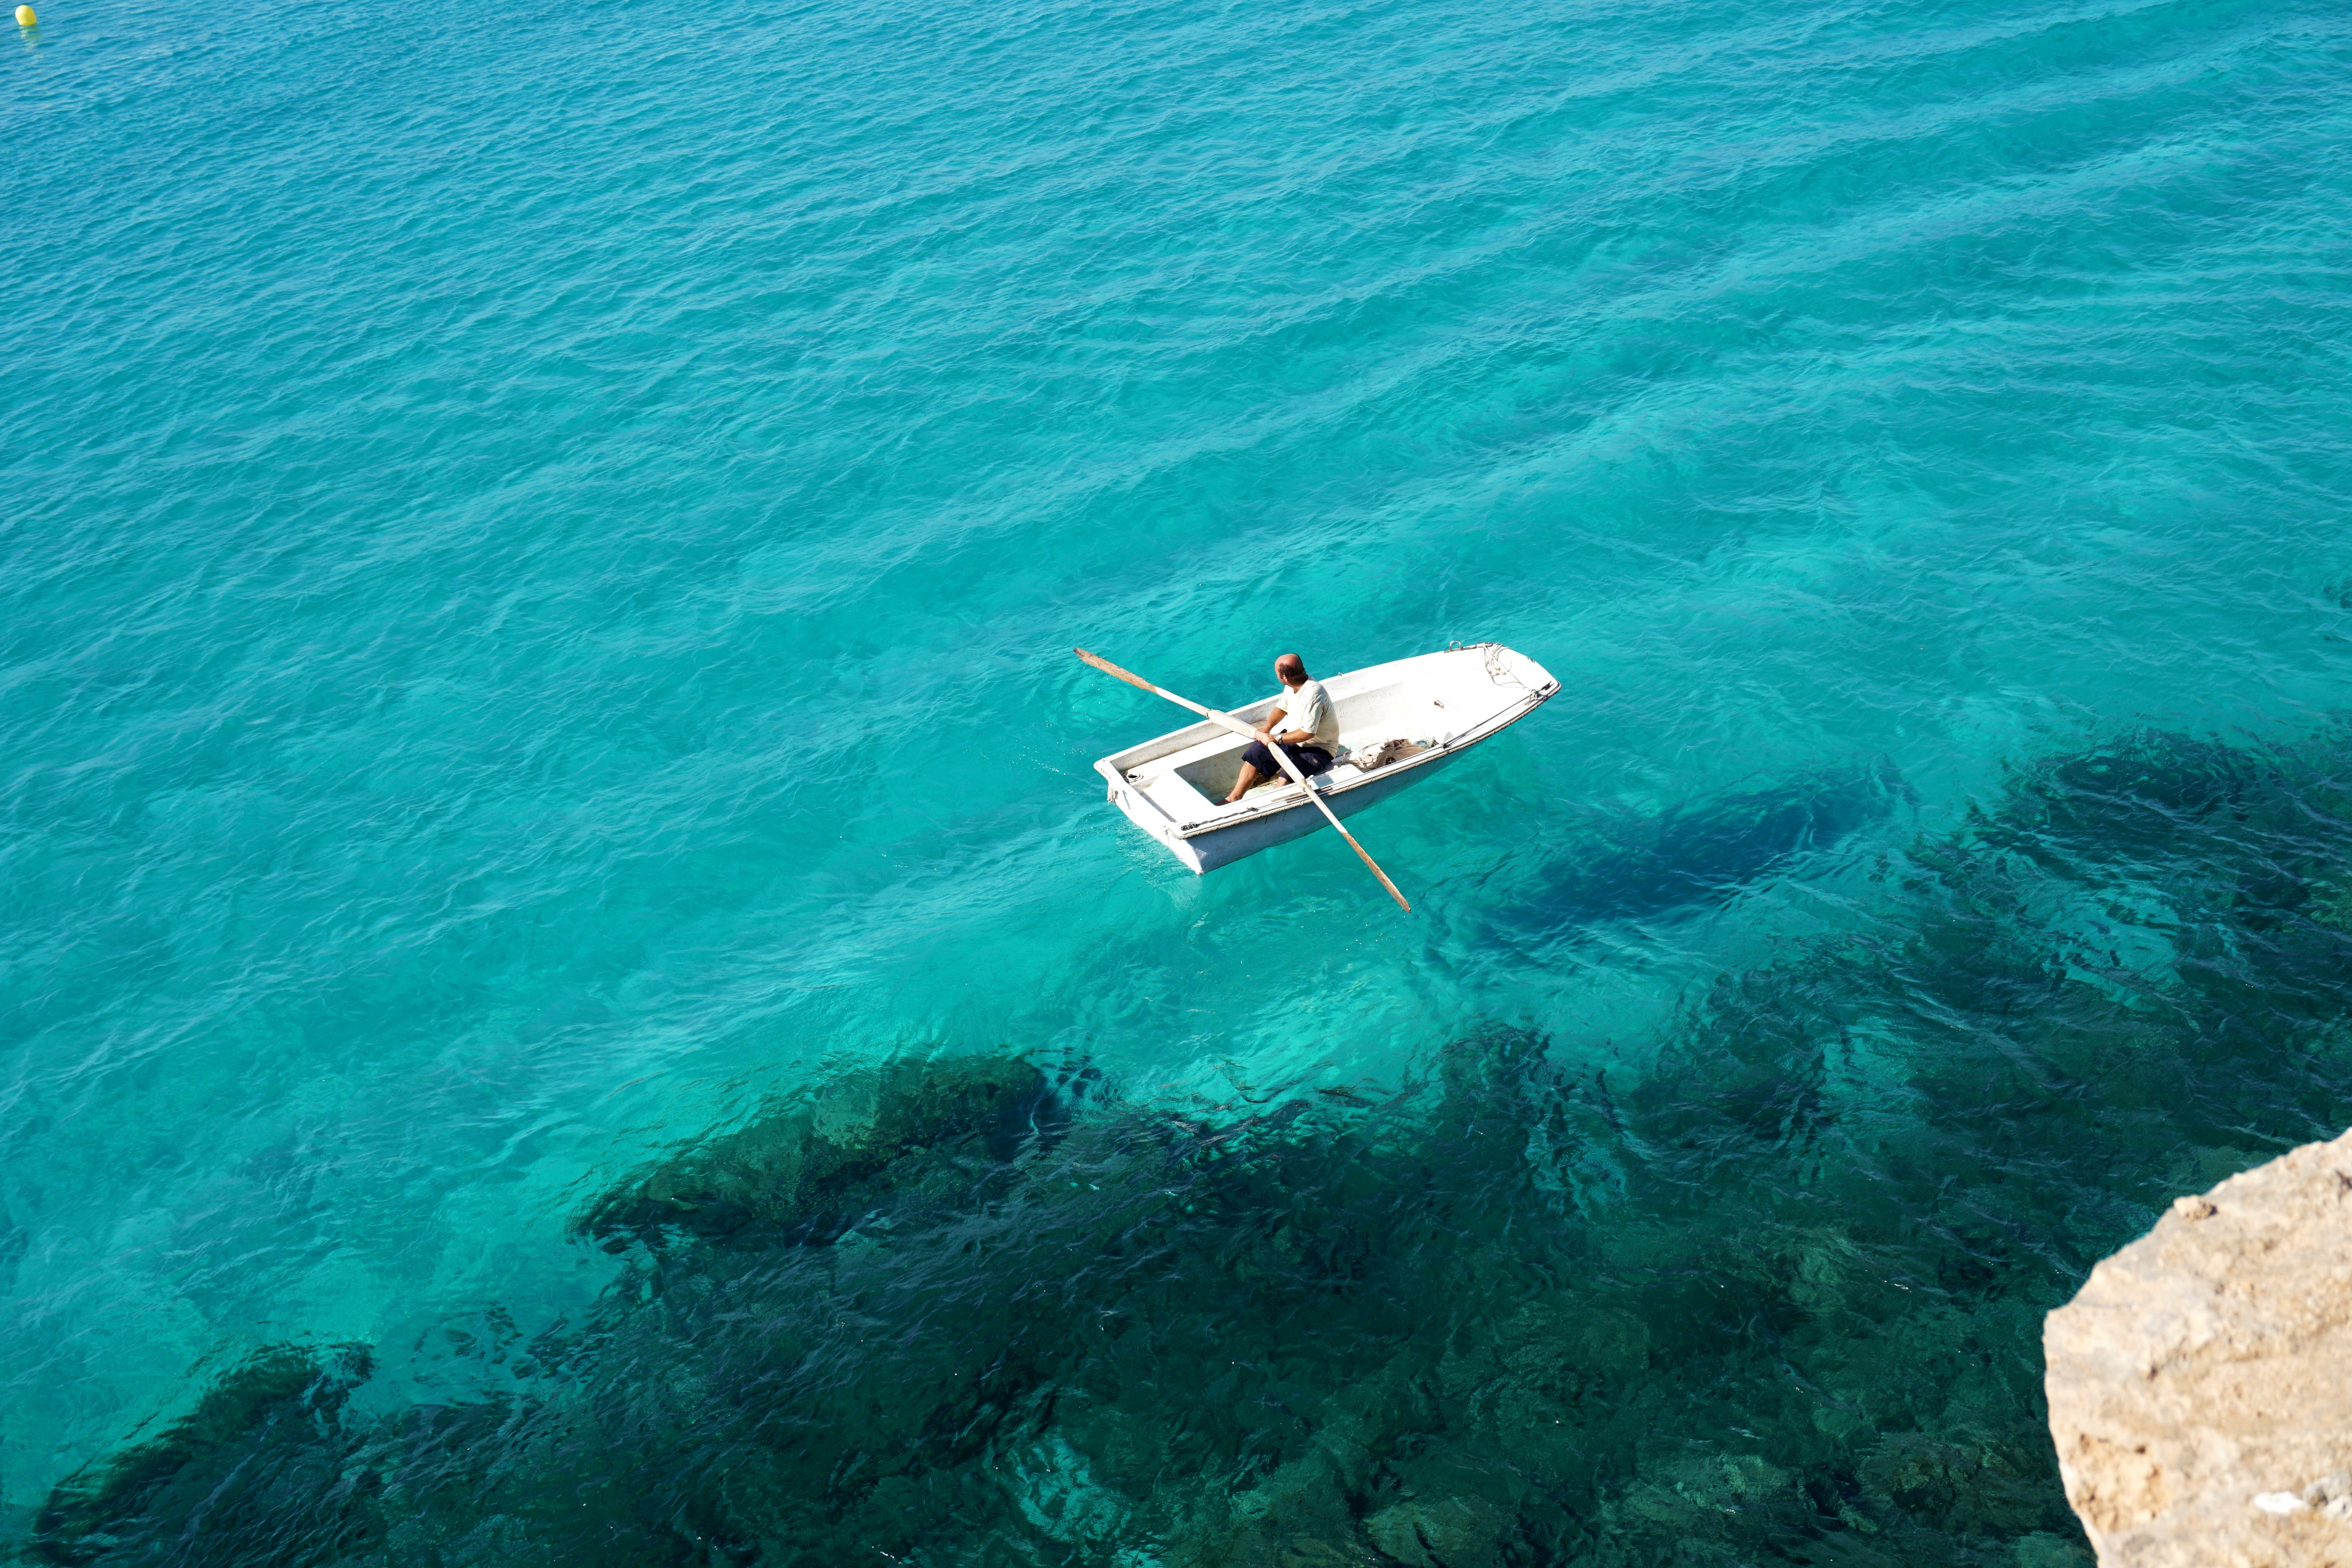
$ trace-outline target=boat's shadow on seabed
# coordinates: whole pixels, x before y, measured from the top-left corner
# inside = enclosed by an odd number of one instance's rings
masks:
[[[854,1074],[616,1185],[581,1215],[580,1244],[614,1250],[624,1271],[587,1319],[525,1340],[493,1310],[452,1329],[496,1395],[361,1415],[363,1349],[278,1347],[218,1383],[187,1420],[69,1479],[40,1513],[36,1555],[75,1563],[1163,1564],[1885,1563],[2051,1568],[2084,1563],[2040,1422],[2039,1321],[2102,1253],[2146,1227],[2182,1170],[2307,1141],[2352,1112],[2352,804],[2332,780],[2342,735],[2284,757],[2145,735],[2020,774],[1994,810],[1901,858],[1900,922],[1727,979],[1693,1009],[1638,1085],[1562,1068],[1524,1031],[1482,1031],[1436,1055],[1422,1083],[1385,1096],[1297,1095],[1190,1111],[1129,1103],[1083,1070],[1005,1058],[908,1058]],[[1870,821],[1899,787],[1875,775],[1697,818],[1556,889],[1548,911],[1647,910]],[[2031,916],[2127,880],[2181,961],[2158,976],[2096,972],[2081,933]]]

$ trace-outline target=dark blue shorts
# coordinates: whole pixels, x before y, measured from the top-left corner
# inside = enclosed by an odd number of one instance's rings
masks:
[[[1329,752],[1314,745],[1277,742],[1296,764],[1301,774],[1310,777],[1322,773],[1332,766],[1333,759]],[[1257,768],[1261,775],[1272,774],[1287,776],[1265,742],[1253,741],[1243,753],[1243,760]]]

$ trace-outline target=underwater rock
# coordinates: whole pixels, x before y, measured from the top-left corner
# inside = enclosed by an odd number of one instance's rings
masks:
[[[1033,1131],[1055,1120],[1046,1079],[1037,1068],[1024,1060],[998,1057],[907,1058],[832,1080],[805,1100],[666,1163],[599,1200],[574,1226],[617,1247],[633,1237],[651,1241],[666,1229],[680,1229],[714,1241],[748,1230],[795,1229],[806,1239],[829,1241],[857,1220],[852,1191],[904,1154],[961,1140],[975,1140],[1002,1161]]]
[[[2352,1563],[2352,1484],[2339,1508],[2336,1478],[2352,1468],[2352,1131],[2330,1142],[2309,1144],[2166,1211],[2149,1234],[2100,1263],[2073,1301],[2048,1317],[2044,1335],[2051,1427],[2067,1494],[2106,1568],[2198,1568],[2223,1563],[2258,1568]]]
[[[1384,1554],[1412,1568],[1487,1568],[1501,1562],[1501,1549],[1511,1527],[1509,1512],[1475,1497],[1456,1497],[1435,1500],[1413,1500],[1389,1507],[1365,1521],[1365,1533]]]
[[[1794,1491],[1795,1477],[1755,1455],[1690,1455],[1655,1466],[1650,1477],[1627,1489],[1622,1503],[1631,1516],[1685,1539],[1723,1532],[1728,1522],[1742,1513],[1786,1500]]]
[[[346,1539],[376,1533],[361,1489],[342,1485],[333,1436],[334,1419],[351,1391],[368,1375],[372,1363],[366,1346],[266,1348],[223,1376],[191,1410],[153,1436],[97,1461],[58,1484],[37,1517],[32,1545],[39,1556],[52,1563],[79,1564],[149,1556],[151,1547],[176,1562],[204,1562],[205,1553],[165,1537],[151,1542],[157,1520],[206,1512],[226,1476],[250,1467],[257,1452],[281,1471],[264,1507],[276,1502],[316,1530],[321,1516],[346,1515],[337,1534]],[[240,1534],[232,1509],[211,1509],[223,1536]]]
[[[2036,1531],[2020,1537],[2014,1544],[2015,1568],[2093,1568],[2094,1557],[2079,1542],[2053,1533]]]
[[[1958,1533],[2018,1535],[2045,1522],[2049,1510],[2040,1477],[2020,1458],[1976,1434],[1964,1442],[1940,1441],[1916,1432],[1888,1437],[1863,1466],[1862,1476],[1870,1489],[1937,1529]]]
[[[2018,781],[2011,816],[2015,826],[2028,829],[2016,840],[2024,847],[2032,838],[2090,840],[2104,846],[2151,846],[2178,851],[2190,829],[2209,817],[2241,809],[2271,770],[2265,759],[2249,751],[2187,734],[2145,730],[2119,736],[2093,749],[2052,759]]]

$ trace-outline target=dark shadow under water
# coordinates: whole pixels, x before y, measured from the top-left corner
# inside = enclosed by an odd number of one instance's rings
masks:
[[[617,1189],[582,1216],[583,1241],[622,1255],[625,1275],[586,1320],[526,1342],[491,1315],[464,1327],[513,1394],[362,1419],[346,1394],[367,1372],[357,1350],[277,1350],[220,1383],[186,1422],[60,1486],[28,1550],[68,1563],[1149,1564],[1979,1564],[2034,1568],[2088,1563],[2055,1478],[2040,1397],[2040,1319],[2173,1193],[2341,1128],[2352,1104],[2352,797],[2335,780],[2343,741],[2272,754],[2149,733],[2017,775],[1999,805],[1909,856],[1885,923],[1722,982],[1691,1006],[1651,1073],[1625,1085],[1554,1064],[1538,1037],[1500,1027],[1456,1042],[1418,1087],[1378,1101],[1307,1093],[1251,1114],[1193,1118],[1123,1103],[1101,1085],[1015,1059],[905,1061],[841,1080]],[[1560,897],[1621,910],[1657,879]],[[1777,828],[1721,857],[1777,865]]]
[[[1890,763],[1881,763],[1819,769],[1761,788],[1727,793],[1648,816],[1595,816],[1567,830],[1534,874],[1504,896],[1486,921],[1487,937],[1518,949],[1534,941],[1607,921],[1654,920],[1719,904],[1770,877],[1790,871],[1808,855],[1835,848],[1858,832],[1913,803],[1912,793]]]

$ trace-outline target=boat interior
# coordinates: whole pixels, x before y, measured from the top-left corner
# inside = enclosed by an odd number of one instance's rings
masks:
[[[1488,669],[1482,649],[1472,648],[1405,659],[1336,676],[1325,682],[1339,724],[1339,754],[1323,787],[1342,789],[1371,773],[1375,758],[1389,749],[1393,767],[1420,752],[1439,749],[1477,731],[1519,704],[1541,676],[1522,684],[1507,668],[1499,679]],[[1253,813],[1297,790],[1286,775],[1261,782],[1242,800],[1228,806],[1223,800],[1238,777],[1246,740],[1202,721],[1104,759],[1104,763],[1180,827]],[[1233,712],[1251,723],[1262,722],[1280,700],[1271,696]],[[1386,746],[1392,740],[1409,742],[1402,758]]]

